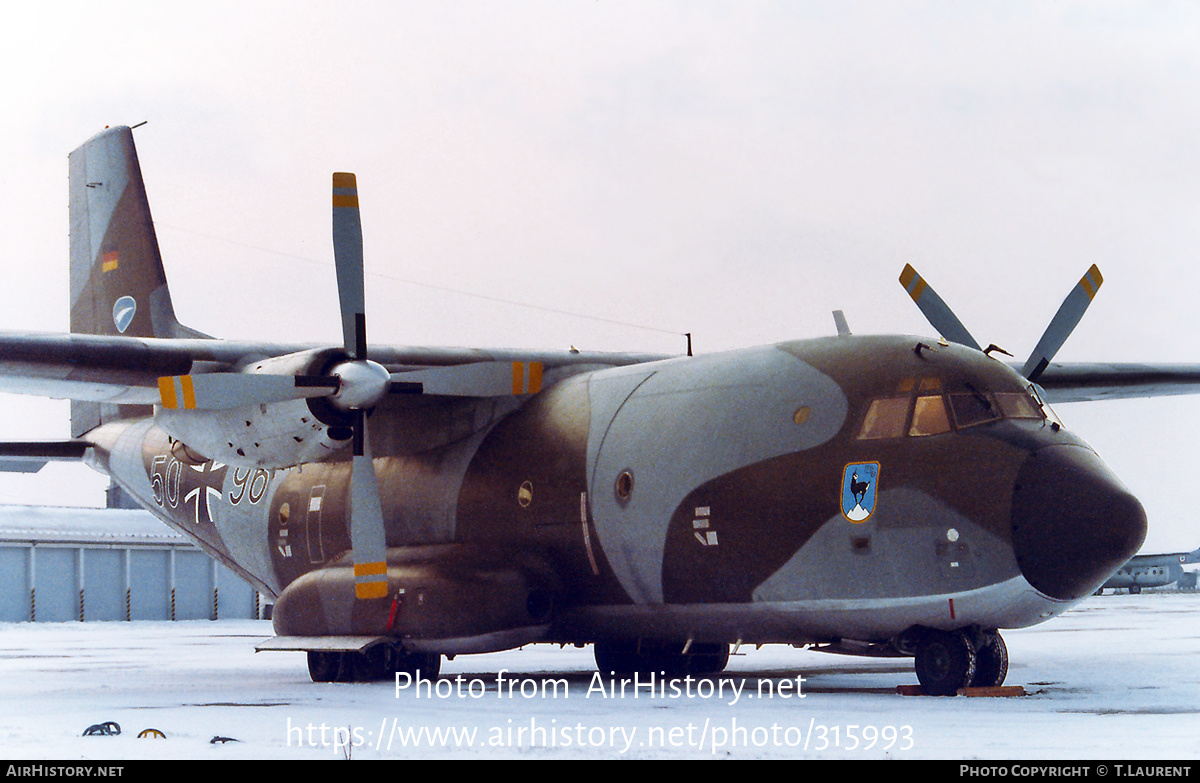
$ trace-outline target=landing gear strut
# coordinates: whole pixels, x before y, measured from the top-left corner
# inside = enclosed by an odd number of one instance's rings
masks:
[[[440,673],[441,656],[436,653],[426,653],[410,652],[390,643],[380,642],[360,651],[318,650],[308,651],[307,655],[310,677],[315,682],[366,682],[391,679],[396,673],[406,672],[414,677],[419,675],[427,679],[435,679]]]
[[[920,683],[926,694],[942,696],[955,695],[959,689],[967,687],[993,687],[1003,684],[1008,668],[1007,648],[998,632],[967,628],[953,631],[928,630],[917,645],[915,656],[915,668]]]

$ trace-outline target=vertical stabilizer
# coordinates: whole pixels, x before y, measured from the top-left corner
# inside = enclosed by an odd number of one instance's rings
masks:
[[[130,127],[117,126],[97,134],[69,155],[70,221],[70,328],[73,333],[171,338],[204,336],[179,324],[173,309]],[[116,412],[115,407],[75,401],[72,406],[72,434],[77,437]],[[135,411],[121,411],[124,416]]]

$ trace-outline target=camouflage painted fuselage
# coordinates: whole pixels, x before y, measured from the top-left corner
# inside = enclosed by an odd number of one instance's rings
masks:
[[[1093,591],[1137,550],[1146,530],[1143,510],[1082,441],[1045,417],[1019,374],[975,350],[907,337],[844,336],[614,368],[573,370],[534,395],[482,399],[392,394],[368,420],[387,525],[389,598],[355,601],[347,529],[349,462],[342,456],[285,470],[222,465],[191,454],[149,420],[104,425],[91,434],[99,466],[167,521],[276,598],[275,623],[279,635],[381,635],[399,637],[411,648],[450,653],[499,649],[537,641],[582,643],[605,639],[691,639],[710,642],[888,641],[910,628],[1021,627],[1047,619]],[[1017,415],[1005,415],[996,400],[1020,402]],[[967,418],[972,399],[994,414]],[[271,418],[256,405],[244,426]],[[878,423],[883,409],[892,410],[892,429]]]

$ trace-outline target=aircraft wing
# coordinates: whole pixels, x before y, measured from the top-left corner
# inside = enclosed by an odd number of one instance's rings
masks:
[[[338,350],[336,346],[300,345],[203,339],[171,339],[77,334],[0,333],[0,391],[58,398],[122,404],[148,404],[160,402],[160,379],[164,377],[234,372],[259,360],[312,350]],[[663,359],[667,356],[630,353],[585,352],[572,350],[548,351],[422,347],[372,347],[368,357],[388,369],[396,380],[424,381],[429,394],[440,386],[454,389],[446,393],[489,396],[491,391],[474,379],[481,378],[480,368],[491,366],[512,374],[511,364],[537,364],[544,370],[575,365],[619,366]]]
[[[1047,401],[1053,404],[1057,403],[1192,394],[1200,394],[1200,365],[1190,364],[1073,363],[1069,364],[1050,364],[1037,379]]]
[[[334,346],[325,346],[209,339],[173,339],[76,334],[0,333],[0,392],[125,404],[148,404],[160,401],[159,379],[170,376],[234,371],[257,360]],[[401,379],[409,375],[416,382],[458,366],[458,394],[468,393],[483,366],[513,363],[540,363],[546,370],[573,365],[622,366],[670,358],[658,354],[398,346],[374,346],[368,355]],[[1049,402],[1054,403],[1191,394],[1200,393],[1200,364],[1071,363],[1049,365],[1037,380]]]

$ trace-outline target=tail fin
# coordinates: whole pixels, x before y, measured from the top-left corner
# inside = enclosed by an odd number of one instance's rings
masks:
[[[72,333],[169,338],[206,336],[179,324],[175,317],[130,127],[117,126],[97,134],[69,155],[70,231],[70,329]],[[104,420],[112,406],[75,402],[72,408],[72,431],[76,437]],[[120,411],[124,417],[134,411]]]
[[[175,318],[131,131],[128,127],[118,126],[99,133],[69,155],[70,195],[71,331],[76,333],[154,337],[195,337],[201,335],[180,325]]]

